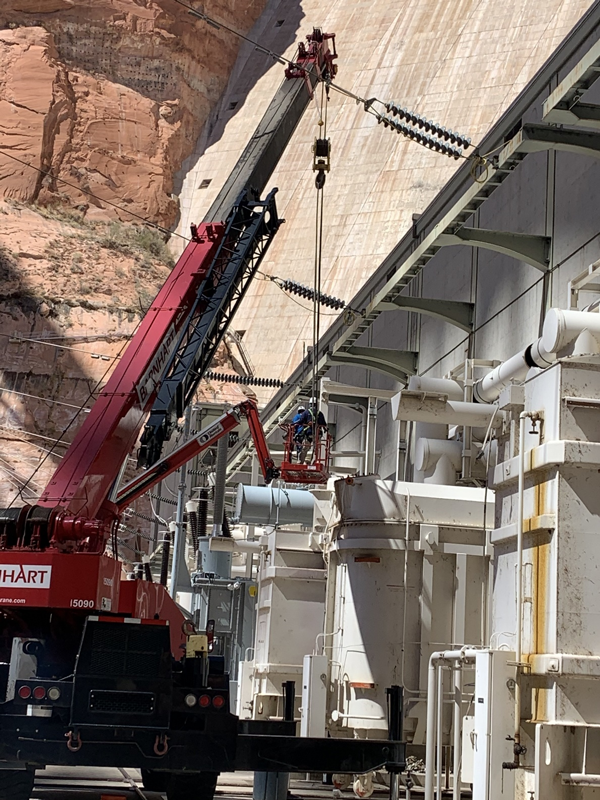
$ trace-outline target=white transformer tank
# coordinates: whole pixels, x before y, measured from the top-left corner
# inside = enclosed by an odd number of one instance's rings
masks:
[[[340,519],[326,545],[329,565],[324,653],[329,657],[330,687],[328,721],[331,734],[381,738],[388,735],[386,688],[396,683],[405,687],[406,734],[411,741],[423,741],[425,704],[423,699],[429,655],[443,643],[462,642],[483,643],[484,614],[481,602],[487,579],[487,553],[483,522],[484,491],[479,488],[382,481],[376,476],[339,480],[335,486]],[[493,493],[488,493],[488,519],[493,520]]]

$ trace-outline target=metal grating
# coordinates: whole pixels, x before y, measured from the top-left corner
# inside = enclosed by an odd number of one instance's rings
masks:
[[[127,714],[138,715],[142,714],[147,715],[153,714],[155,709],[155,695],[151,693],[92,690],[89,694],[89,701],[88,705],[89,711],[99,713]]]
[[[152,636],[155,631],[133,625],[113,625],[103,628],[98,628],[93,631],[90,672],[97,675],[121,675],[153,678],[160,674],[162,647],[162,632]]]

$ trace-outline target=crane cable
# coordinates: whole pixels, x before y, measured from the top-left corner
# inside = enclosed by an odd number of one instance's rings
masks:
[[[324,188],[326,173],[323,169],[319,169],[315,179],[316,193],[315,226],[314,294],[313,303],[313,338],[312,357],[313,361],[312,394],[315,416],[315,426],[318,412],[317,392],[318,346],[320,335],[320,307],[322,264],[323,225],[324,203]],[[319,131],[318,139],[327,140],[327,110],[329,99],[329,85],[325,82],[321,82],[321,114],[318,121]],[[317,154],[315,141],[315,149],[314,156],[316,165]],[[327,163],[329,166],[329,156]]]

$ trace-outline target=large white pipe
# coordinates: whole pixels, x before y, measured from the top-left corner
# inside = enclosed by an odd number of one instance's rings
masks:
[[[588,312],[553,308],[548,311],[545,318],[541,340],[543,348],[549,353],[558,353],[579,337],[583,331],[588,331],[596,338],[600,339],[600,314],[596,312]]]
[[[452,485],[456,483],[456,474],[460,470],[462,449],[459,442],[446,439],[435,439],[421,438],[416,442],[415,455],[415,470],[423,473],[425,483]]]
[[[466,647],[460,650],[448,651],[436,651],[431,654],[429,662],[428,675],[426,733],[426,758],[425,781],[425,800],[434,800],[435,748],[437,729],[436,721],[437,699],[437,667],[455,662],[457,666],[464,663],[473,662],[476,656],[477,650]]]
[[[436,392],[446,394],[452,400],[464,400],[464,390],[458,382],[448,379],[433,378],[428,376],[410,376],[407,388],[412,391]]]
[[[417,392],[403,390],[391,398],[391,407],[393,418],[397,420],[412,420],[416,422],[431,422],[455,425],[466,425],[486,428],[493,419],[496,426],[502,423],[504,416],[503,412],[498,411],[497,406],[451,400],[440,394]]]
[[[569,310],[553,308],[547,312],[541,337],[530,345],[495,368],[473,385],[473,396],[476,401],[482,403],[493,403],[505,387],[512,383],[524,380],[530,368],[545,369],[555,361],[558,354],[579,338],[585,330],[588,334],[585,344],[582,340],[583,352],[597,352],[600,347],[600,314],[596,312]]]
[[[209,537],[209,548],[210,552],[224,552],[231,553],[235,552],[244,553],[258,553],[266,548],[257,541],[251,541],[243,539],[235,539],[231,537]]]
[[[407,388],[411,391],[424,392],[432,392],[446,394],[450,400],[464,400],[464,390],[458,382],[448,379],[433,378],[428,376],[410,376]],[[415,452],[418,451],[420,439],[447,441],[448,431],[448,425],[435,422],[415,422],[414,431]],[[425,469],[418,466],[416,462],[420,459],[416,455],[413,474],[413,481],[417,483],[423,483],[427,482],[449,484],[455,483],[457,477],[451,475],[451,470],[447,468],[447,463],[442,466],[444,475],[438,474],[437,468],[434,475],[426,476]]]
[[[460,665],[455,664],[453,669],[454,677],[454,698],[453,721],[453,800],[461,800],[461,776],[462,724],[462,670]]]
[[[283,488],[278,486],[259,487],[239,484],[237,490],[235,510],[233,521],[239,521],[249,524],[255,524],[272,526],[279,525],[301,524],[305,526],[311,526],[313,521],[314,497],[309,491]]]

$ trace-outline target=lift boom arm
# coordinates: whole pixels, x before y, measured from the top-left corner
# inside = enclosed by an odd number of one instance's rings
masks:
[[[0,549],[23,547],[43,550],[50,545],[68,551],[100,552],[117,524],[123,505],[114,503],[120,472],[145,426],[137,465],[148,468],[160,460],[162,447],[191,399],[280,224],[272,191],[263,202],[258,198],[310,100],[316,82],[335,76],[335,37],[316,29],[308,36],[309,46],[301,45],[295,68],[286,70],[287,81],[281,86],[232,173],[200,226],[192,226],[192,239],[146,313],[109,380],[100,393],[36,506],[0,510]],[[267,446],[251,411],[249,421],[259,444],[263,464],[269,459]]]
[[[264,478],[267,484],[279,476],[279,471],[272,460],[260,420],[258,409],[254,401],[246,400],[227,411],[218,419],[202,430],[195,436],[175,449],[166,457],[157,462],[150,468],[124,486],[117,494],[115,502],[120,512],[156,484],[208,448],[214,446],[216,442],[240,424],[242,417],[246,417]]]

